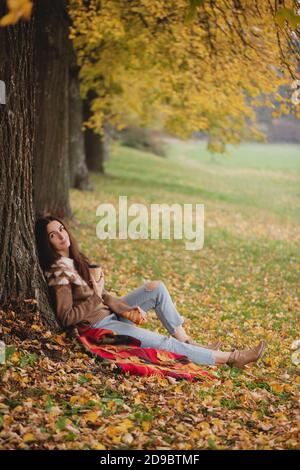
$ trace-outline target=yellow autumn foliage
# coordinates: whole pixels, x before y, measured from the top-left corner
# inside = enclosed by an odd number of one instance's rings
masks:
[[[283,98],[278,92],[279,86],[291,84],[291,70],[296,70],[297,57],[290,53],[285,23],[278,21],[271,3],[267,1],[258,2],[244,1],[242,9],[237,9],[236,2],[199,2],[196,17],[191,21],[186,21],[190,2],[186,0],[137,0],[131,1],[93,0],[87,5],[81,0],[71,0],[69,11],[73,23],[70,34],[78,55],[78,62],[81,68],[81,89],[83,98],[92,90],[96,95],[92,106],[94,114],[87,125],[101,133],[104,122],[110,122],[119,129],[129,124],[150,125],[155,128],[163,129],[185,138],[195,131],[206,131],[210,136],[209,150],[224,151],[224,142],[237,143],[243,137],[263,140],[263,136],[255,126],[255,114],[253,106],[271,105],[275,99],[281,104],[278,114],[296,111],[288,98]],[[286,7],[294,6],[291,0]]]

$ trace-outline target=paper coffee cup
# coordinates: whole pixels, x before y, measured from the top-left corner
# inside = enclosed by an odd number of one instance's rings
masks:
[[[99,282],[102,272],[102,269],[100,265],[96,264],[90,264],[89,267],[89,271],[90,273],[96,281],[97,282]]]

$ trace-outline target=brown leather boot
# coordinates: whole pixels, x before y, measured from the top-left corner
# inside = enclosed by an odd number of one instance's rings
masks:
[[[227,362],[230,367],[236,367],[242,369],[247,364],[252,362],[256,362],[260,358],[261,358],[266,347],[266,341],[261,341],[255,348],[247,350],[238,350],[236,349],[232,351]]]
[[[207,349],[214,350],[219,350],[222,344],[222,342],[221,341],[217,341],[208,345],[205,346],[200,344],[196,342],[194,342],[190,340],[186,340],[185,343],[192,344],[192,345]]]

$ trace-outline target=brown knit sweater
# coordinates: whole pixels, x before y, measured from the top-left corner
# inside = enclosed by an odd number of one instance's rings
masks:
[[[87,326],[92,325],[106,317],[112,313],[122,314],[123,312],[132,310],[135,307],[130,306],[123,301],[111,295],[103,288],[102,298],[97,295],[92,287],[91,288],[79,274],[74,265],[74,259],[66,257],[62,257],[54,263],[53,263],[49,270],[45,272],[48,284],[52,291],[55,299],[57,319],[63,327],[78,326]]]

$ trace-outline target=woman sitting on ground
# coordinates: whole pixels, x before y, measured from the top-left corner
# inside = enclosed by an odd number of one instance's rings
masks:
[[[162,281],[153,281],[147,282],[121,298],[117,298],[111,295],[105,290],[103,273],[96,281],[89,270],[90,263],[87,257],[79,251],[76,241],[64,223],[57,217],[49,216],[37,219],[35,231],[40,264],[45,273],[49,285],[55,298],[57,318],[62,327],[78,327],[87,326],[91,328],[103,328],[120,335],[125,335],[138,339],[141,346],[160,349],[187,356],[193,363],[206,365],[225,364],[241,368],[246,364],[257,361],[262,355],[266,345],[263,340],[253,349],[224,352],[219,350],[220,343],[203,346],[191,340],[182,325],[184,321],[177,311],[166,286]],[[158,317],[171,336],[167,336],[136,326],[147,322],[147,311],[153,307]]]

